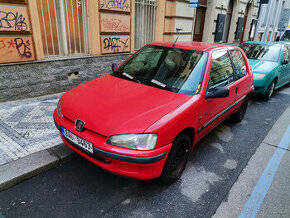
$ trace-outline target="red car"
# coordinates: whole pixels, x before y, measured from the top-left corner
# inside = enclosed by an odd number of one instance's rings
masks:
[[[67,92],[62,96],[54,113],[55,126],[60,130],[63,141],[73,150],[93,163],[110,172],[124,176],[139,179],[151,179],[161,177],[162,182],[169,183],[176,181],[181,175],[185,168],[189,153],[196,143],[221,122],[231,115],[234,122],[241,122],[247,109],[248,101],[253,91],[253,74],[248,61],[243,51],[238,47],[215,44],[188,42],[179,42],[175,44],[170,42],[161,42],[148,44],[134,54],[118,67],[116,63],[112,65],[112,73],[85,83]]]

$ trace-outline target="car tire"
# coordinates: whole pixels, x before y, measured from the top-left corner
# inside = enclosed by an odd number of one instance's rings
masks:
[[[166,184],[170,184],[178,180],[181,176],[186,166],[188,160],[189,154],[190,148],[191,150],[192,141],[189,135],[185,134],[181,134],[175,138],[172,144],[172,147],[169,153],[166,161],[160,178],[162,182]]]
[[[274,91],[275,87],[275,81],[273,80],[269,86],[266,92],[263,97],[264,97],[265,102],[266,101],[270,99]]]
[[[243,119],[247,109],[248,103],[248,99],[246,98],[243,103],[240,107],[238,111],[231,116],[231,117],[233,121],[233,122],[238,123],[240,123]]]

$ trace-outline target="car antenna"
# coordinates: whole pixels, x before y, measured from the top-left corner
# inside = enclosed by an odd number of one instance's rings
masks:
[[[173,42],[173,47],[175,47],[176,43],[178,40],[179,36],[177,36],[177,37],[174,43]],[[181,28],[176,28],[176,31],[177,33],[183,29]]]
[[[174,43],[173,42],[173,47],[175,47],[175,45],[179,37],[178,35],[177,37]]]

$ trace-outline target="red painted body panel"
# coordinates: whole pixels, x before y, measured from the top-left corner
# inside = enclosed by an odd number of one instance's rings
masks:
[[[244,53],[240,48],[231,46],[194,42],[178,42],[175,47],[178,48],[207,51],[209,54],[202,85],[199,94],[195,95],[184,95],[140,84],[108,75],[104,76],[81,85],[64,94],[61,100],[61,108],[63,117],[59,118],[55,110],[54,117],[57,124],[66,128],[75,134],[93,143],[95,147],[112,153],[136,157],[152,157],[166,151],[166,158],[152,164],[136,164],[110,159],[110,164],[103,163],[95,159],[76,148],[63,138],[64,142],[70,147],[84,157],[101,167],[111,172],[130,177],[140,179],[152,179],[160,176],[165,162],[175,137],[184,130],[189,128],[194,136],[193,145],[227,117],[238,110],[243,101],[234,104],[240,99],[249,94],[253,91],[253,77],[252,70]],[[247,75],[229,85],[230,93],[229,97],[217,99],[206,99],[205,97],[212,60],[212,52],[221,49],[236,49],[241,51],[247,66]],[[117,134],[136,133],[158,133],[158,139],[154,150],[147,151],[141,151],[114,146],[106,143],[109,136]],[[74,123],[77,118],[85,121],[86,130],[82,132],[75,130]],[[163,46],[172,47],[172,42],[165,42],[161,43],[157,42],[151,44]],[[203,125],[213,120],[206,128],[202,129]],[[238,85],[238,92],[235,91]],[[224,112],[227,108],[231,109]]]
[[[182,95],[164,90],[126,80],[109,75],[107,75],[83,84],[71,90],[64,94],[61,100],[62,106],[62,112],[66,118],[74,122],[77,118],[86,122],[86,128],[103,135],[108,136],[116,134],[133,133],[142,133],[146,128],[152,124],[162,116],[174,109],[179,105],[188,100],[192,96],[186,95]]]
[[[225,47],[226,48],[230,48],[231,46],[220,44],[209,43],[199,42],[178,42],[178,40],[174,47],[177,48],[187,49],[201,51],[209,51],[209,52],[217,48],[221,48]],[[155,43],[150,43],[150,45],[155,45],[167,47],[172,47],[173,43],[174,42],[153,42]]]

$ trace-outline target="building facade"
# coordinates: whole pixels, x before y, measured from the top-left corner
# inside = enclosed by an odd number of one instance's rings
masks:
[[[177,37],[181,41],[197,41],[223,43],[238,43],[253,39],[255,26],[259,7],[257,0],[200,0],[198,7],[190,7],[189,1],[175,0],[0,0],[0,102],[5,101],[24,98],[65,91],[84,82],[108,73],[112,63],[119,63],[126,59],[130,54],[147,43],[155,41],[174,41]]]
[[[257,22],[257,26],[254,38],[256,42],[257,41],[275,41],[277,37],[280,37],[283,33],[287,27],[290,17],[290,0],[268,0],[266,1],[264,0],[260,6],[259,17]]]

